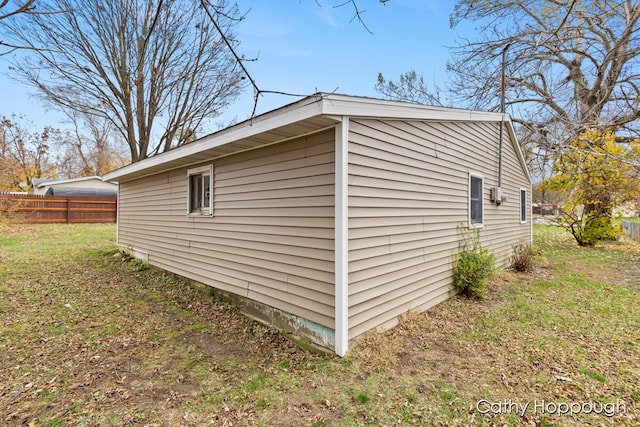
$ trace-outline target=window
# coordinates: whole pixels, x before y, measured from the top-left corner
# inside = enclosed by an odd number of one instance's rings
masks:
[[[212,215],[212,190],[213,166],[199,167],[201,168],[190,169],[188,172],[188,215]]]
[[[527,221],[527,203],[526,190],[524,189],[520,189],[520,222],[522,223],[526,223]]]
[[[483,176],[470,174],[469,185],[469,222],[471,227],[483,227]]]

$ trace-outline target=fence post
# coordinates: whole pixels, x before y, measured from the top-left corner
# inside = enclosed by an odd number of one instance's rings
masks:
[[[67,209],[66,213],[67,217],[66,216],[67,222],[68,225],[71,221],[71,217],[70,219],[71,213],[71,199],[69,198],[67,198]]]

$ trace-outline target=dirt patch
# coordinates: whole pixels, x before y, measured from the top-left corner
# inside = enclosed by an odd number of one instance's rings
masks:
[[[299,426],[306,425],[310,426],[315,425],[323,426],[340,425],[343,418],[343,412],[337,407],[335,403],[328,399],[322,399],[311,404],[303,398],[293,396],[292,399],[288,400],[286,408],[278,414],[273,416],[268,420],[267,425],[280,426]]]

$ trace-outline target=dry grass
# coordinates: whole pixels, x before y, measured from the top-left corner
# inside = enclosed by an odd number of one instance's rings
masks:
[[[212,300],[207,294],[154,270],[139,271],[113,257],[114,226],[10,226],[0,233],[0,368],[0,423],[6,425],[80,426],[107,425],[263,425],[286,426],[313,425],[515,425],[639,425],[640,401],[640,246],[628,241],[591,249],[578,248],[552,228],[538,227],[535,234],[542,252],[535,272],[528,274],[502,272],[491,284],[488,297],[481,302],[456,297],[424,313],[406,315],[396,328],[359,337],[346,359],[309,354],[295,347],[276,331],[247,320],[230,307]],[[476,405],[481,398],[493,402],[623,402],[626,408],[610,417],[603,414],[558,415],[539,412],[483,414]]]

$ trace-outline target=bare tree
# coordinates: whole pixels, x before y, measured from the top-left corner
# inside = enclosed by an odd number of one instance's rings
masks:
[[[622,136],[618,143],[637,135],[640,122],[640,4],[637,0],[609,1],[605,0],[537,1],[499,0],[488,2],[472,0],[459,0],[451,17],[453,27],[464,20],[474,22],[479,35],[477,40],[462,40],[453,50],[453,58],[447,67],[453,76],[451,90],[471,106],[486,109],[499,109],[502,90],[506,104],[519,127],[520,139],[532,164],[539,159],[543,178],[552,163],[554,176],[580,179],[592,173],[574,165],[575,160],[592,154],[598,156],[609,155],[616,146],[608,146],[605,137],[583,138],[585,134],[603,135],[611,133]],[[611,191],[590,191],[581,202],[580,226],[597,225],[594,232],[597,238],[605,237],[611,225],[611,208],[615,202]],[[637,158],[624,160],[636,165]]]
[[[401,101],[418,103],[441,106],[445,105],[441,98],[441,90],[435,83],[431,89],[425,82],[423,75],[417,73],[414,69],[400,75],[398,83],[391,80],[387,80],[380,72],[378,75],[378,81],[374,88],[377,92],[390,99]]]
[[[115,139],[117,135],[112,124],[105,119],[94,115],[82,114],[72,111],[69,117],[73,129],[67,132],[65,138],[61,139],[58,148],[58,153],[57,169],[59,174],[69,178],[97,175],[101,176],[128,163],[128,155],[120,148],[123,144],[117,144]]]
[[[517,122],[522,125],[521,132],[526,141],[544,149],[555,149],[590,128],[606,128],[621,132],[636,132],[640,114],[640,6],[637,1],[577,0],[559,2],[554,0],[533,1],[503,0],[488,2],[472,0],[460,0],[451,17],[452,27],[465,20],[477,23],[478,40],[463,40],[453,50],[453,58],[448,65],[452,78],[452,92],[472,107],[497,110],[500,103],[500,78],[502,52],[506,49],[505,86],[506,104]]]
[[[459,0],[451,16],[451,26],[455,27],[463,21],[475,23],[477,37],[463,38],[451,49],[452,57],[448,64],[448,81],[446,87],[430,89],[414,71],[404,73],[396,83],[379,75],[376,90],[388,98],[434,103],[444,95],[458,107],[499,111],[503,86],[506,110],[512,116],[530,168],[538,178],[548,177],[556,155],[560,154],[587,129],[614,130],[620,140],[638,136],[640,113],[640,6],[638,1],[574,0],[561,2],[554,0],[531,1],[509,0],[484,1],[474,0]]]
[[[206,1],[120,0],[55,0],[49,9],[69,11],[58,14],[19,15],[8,19],[9,34],[17,42],[35,48],[27,58],[14,60],[15,73],[25,82],[35,87],[46,101],[63,110],[98,116],[110,121],[128,144],[132,163],[193,140],[193,131],[199,131],[205,120],[215,118],[239,93],[242,87],[242,79],[236,62],[223,40],[235,45],[233,27],[239,21],[237,7],[230,7],[227,0],[219,0],[215,6]],[[213,16],[223,35],[212,24],[209,15]]]

